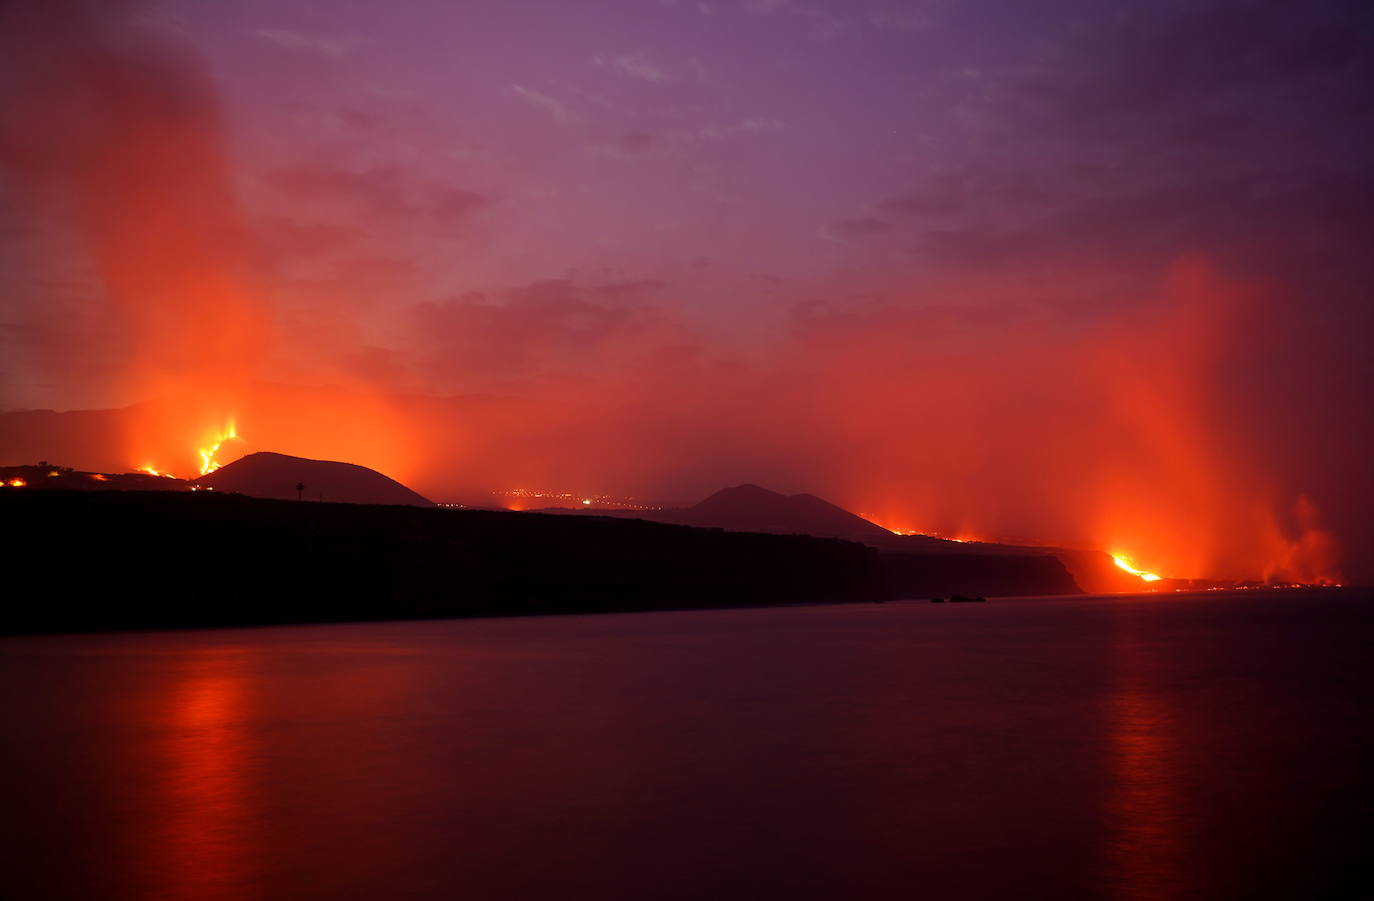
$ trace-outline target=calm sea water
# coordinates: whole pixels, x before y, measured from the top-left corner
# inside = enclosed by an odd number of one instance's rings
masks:
[[[2,639],[0,686],[7,718],[0,773],[5,802],[0,896],[28,899],[786,898],[1374,898],[1367,867],[1374,803],[1374,594],[1344,591],[991,602],[985,605],[910,604]]]

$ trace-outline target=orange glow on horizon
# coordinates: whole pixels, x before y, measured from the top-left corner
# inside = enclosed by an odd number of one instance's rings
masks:
[[[963,526],[952,533],[937,529],[921,528],[911,525],[911,519],[906,517],[878,516],[858,512],[859,516],[897,536],[906,537],[925,537],[960,543],[996,543],[995,539],[978,536]],[[903,523],[898,527],[897,522]]]
[[[1340,581],[1340,545],[1309,498],[1294,500],[1217,439],[1207,391],[1217,341],[1232,316],[1243,313],[1250,289],[1186,264],[1137,317],[1122,316],[1083,336],[1050,335],[1035,353],[1019,351],[1023,335],[1009,334],[976,351],[1008,366],[964,371],[961,345],[932,351],[891,394],[873,389],[910,350],[898,337],[919,323],[897,318],[797,347],[816,363],[793,388],[808,406],[771,410],[762,433],[779,435],[785,447],[723,445],[721,459],[745,452],[764,460],[813,455],[800,435],[824,435],[827,461],[789,483],[862,515],[891,533],[947,540],[1133,553],[1092,564],[1121,590],[1174,578],[1328,584]],[[529,397],[503,400],[398,395],[333,370],[308,374],[319,383],[309,386],[267,383],[240,357],[195,359],[196,372],[147,378],[151,400],[132,407],[121,423],[124,442],[109,445],[116,462],[73,460],[84,468],[149,463],[141,471],[195,479],[254,449],[371,467],[431,497],[486,497],[507,509],[637,507],[602,494],[629,492],[689,499],[712,491],[701,479],[685,490],[679,483],[701,449],[665,454],[622,409],[678,409],[661,397],[610,393],[593,405],[573,389],[532,387]],[[913,392],[908,387],[952,371],[962,373],[945,391]],[[1006,368],[1026,373],[1027,397],[1006,393]],[[501,484],[565,486],[582,491],[492,490]],[[1055,409],[1060,397],[1074,398],[1073,414],[1029,415]],[[715,418],[756,413],[711,405],[705,415]],[[811,430],[813,417],[825,418],[827,432]],[[996,404],[968,403],[974,397],[999,398]]]

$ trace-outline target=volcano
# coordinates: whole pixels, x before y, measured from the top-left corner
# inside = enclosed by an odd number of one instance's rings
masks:
[[[810,494],[785,495],[753,484],[746,484],[720,490],[692,507],[673,512],[672,522],[701,527],[714,527],[735,531],[809,535],[870,542],[893,537],[889,531],[836,505]]]
[[[432,502],[404,485],[373,469],[349,463],[308,459],[270,452],[257,452],[238,459],[197,480],[198,484],[222,491],[263,498],[383,505],[434,506]]]

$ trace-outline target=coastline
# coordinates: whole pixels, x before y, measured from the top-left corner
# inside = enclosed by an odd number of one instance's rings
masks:
[[[34,491],[6,493],[0,511],[19,527],[9,549],[16,567],[35,575],[36,592],[8,608],[0,633],[27,634],[676,610],[872,602],[955,594],[995,596],[1073,593],[1079,587],[1054,557],[913,556],[884,553],[853,542],[807,536],[735,532],[612,518],[267,500],[219,493]]]

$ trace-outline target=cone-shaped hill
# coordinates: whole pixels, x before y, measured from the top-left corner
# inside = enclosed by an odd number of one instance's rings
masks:
[[[878,525],[813,495],[803,494],[788,496],[751,484],[721,490],[692,507],[676,513],[674,521],[690,525],[715,527],[741,531],[805,534],[861,541],[891,538],[892,534]]]
[[[315,460],[268,452],[260,452],[245,456],[197,480],[199,484],[213,487],[216,491],[233,492],[254,497],[295,500],[298,496],[297,485],[303,485],[300,495],[305,500],[363,504],[434,506],[432,502],[398,482],[372,469],[349,463]]]

